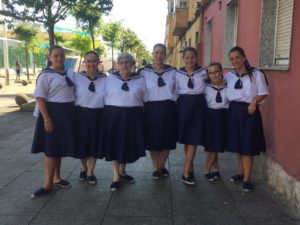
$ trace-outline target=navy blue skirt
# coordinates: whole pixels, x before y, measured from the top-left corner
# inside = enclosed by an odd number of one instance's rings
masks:
[[[75,110],[75,158],[84,158],[92,156],[95,156],[99,148],[99,144],[101,124],[102,120],[103,108],[96,108],[94,109],[77,106]]]
[[[238,153],[242,155],[247,155],[251,156],[258,155],[262,152],[266,151],[266,147],[264,135],[263,128],[262,120],[260,112],[258,108],[254,114],[250,115],[248,112],[248,107],[249,103],[232,101],[229,106],[228,113],[228,136],[227,151],[232,152]]]
[[[177,136],[177,140],[179,143],[191,145],[204,145],[205,141],[205,114],[207,107],[206,100],[203,94],[197,95],[180,95],[177,101],[178,123]]]
[[[152,151],[171,150],[176,149],[176,132],[177,128],[176,119],[176,102],[169,100],[159,101],[146,102],[144,106],[144,131],[145,149]]]
[[[95,157],[100,158],[104,158],[108,161],[116,160],[120,163],[131,163],[142,157],[146,155],[144,148],[142,120],[143,115],[143,111],[142,107],[125,107],[109,106],[105,106],[103,112],[103,119],[100,134],[100,140],[99,145],[100,149]]]
[[[206,128],[205,137],[206,135],[205,151],[210,152],[223,153],[227,145],[227,122],[228,120],[227,109],[209,109],[211,108],[207,109],[206,118]]]
[[[46,106],[50,117],[54,125],[54,131],[51,133],[47,133],[44,128],[44,122],[41,113],[39,114],[36,125],[31,152],[32,153],[37,153],[44,152],[46,156],[51,157],[68,157],[66,156],[74,157],[74,123],[75,117],[74,104],[73,102],[65,103],[46,102]]]

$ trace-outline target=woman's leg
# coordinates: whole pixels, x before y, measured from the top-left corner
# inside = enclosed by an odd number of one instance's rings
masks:
[[[219,171],[219,167],[218,160],[219,156],[218,158],[218,153],[214,153],[216,154],[214,161],[212,165],[212,168],[211,168],[213,172],[218,171]]]
[[[193,170],[193,162],[196,152],[196,146],[194,145],[186,145],[184,146],[185,152],[185,158],[183,171],[183,175],[186,177],[190,176],[189,175]]]
[[[206,174],[210,173],[215,164],[217,157],[217,153],[213,152],[208,152],[207,159],[204,172]]]
[[[96,163],[96,158],[92,157],[89,157],[88,160],[88,165],[89,163],[88,169],[89,167],[88,172],[88,176],[93,176],[94,174],[94,170]]]
[[[53,188],[53,182],[55,170],[56,164],[56,158],[50,157],[45,156],[44,159],[44,188],[47,190],[52,190]]]
[[[61,163],[61,158],[55,158],[55,169],[53,181],[55,183],[57,183],[61,181],[60,173]]]
[[[159,151],[152,150],[151,152],[150,150],[150,154],[152,161],[153,167],[153,171],[159,171],[160,167],[159,162]]]
[[[80,159],[81,163],[81,171],[83,172],[87,172],[88,168],[87,169],[87,164],[88,158],[82,158],[84,159]]]
[[[163,151],[159,152],[159,169],[161,169],[165,168],[165,164],[168,158],[169,154],[169,150],[161,150]]]
[[[242,156],[239,154],[237,154],[237,157],[239,169],[239,173],[240,175],[244,175],[244,170],[242,162]]]
[[[126,171],[126,164],[122,164],[124,163],[120,164],[119,165],[119,170],[118,170],[120,175],[123,176],[125,176],[127,174]]]
[[[119,169],[120,165],[118,161],[114,160],[112,162],[112,168],[113,176],[112,178],[113,182],[116,182],[120,180]]]
[[[244,182],[248,181],[249,183],[251,180],[252,171],[253,165],[253,156],[243,155],[245,156],[241,156],[241,160],[243,168],[244,176]]]

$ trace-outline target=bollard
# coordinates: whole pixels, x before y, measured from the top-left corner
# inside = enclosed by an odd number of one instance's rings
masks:
[[[27,95],[25,94],[17,94],[15,98],[15,100],[16,104],[20,106],[21,105],[27,103],[28,103],[29,99]]]

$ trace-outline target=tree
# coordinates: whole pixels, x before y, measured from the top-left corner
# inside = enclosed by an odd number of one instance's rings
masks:
[[[71,47],[79,51],[80,53],[80,64],[81,66],[82,58],[85,52],[89,51],[91,48],[91,39],[86,35],[80,35],[76,34],[70,41],[70,47]]]
[[[64,38],[63,34],[57,33],[56,32],[54,36],[55,38],[55,44],[58,45],[61,43],[65,42],[65,38]]]
[[[101,18],[103,13],[105,14],[111,11],[113,5],[111,0],[85,0],[80,3],[76,4],[72,9],[72,14],[76,19],[79,26],[84,30],[89,31],[91,36],[93,48],[94,51],[95,49],[95,40],[94,36],[95,32],[95,28],[99,26],[99,23],[101,23]]]
[[[4,10],[0,10],[0,14],[6,16],[14,18],[20,20],[25,21],[38,22],[43,24],[47,30],[49,37],[49,42],[50,46],[54,45],[54,39],[55,41],[54,32],[54,27],[57,22],[61,20],[65,19],[66,16],[71,7],[75,5],[79,0],[62,0],[58,1],[54,0],[3,0],[3,4],[6,8]],[[87,0],[80,0],[83,1]]]
[[[104,40],[107,41],[111,42],[112,54],[112,68],[113,66],[113,60],[114,62],[113,56],[114,52],[113,50],[115,45],[119,47],[120,45],[120,39],[121,35],[124,30],[120,22],[113,22],[105,24],[102,34]]]
[[[25,45],[25,62],[26,66],[27,80],[29,80],[29,76],[28,59],[28,47],[32,42],[34,38],[38,31],[37,30],[32,28],[32,27],[20,25],[14,29],[14,33],[15,33],[18,40],[24,41]]]

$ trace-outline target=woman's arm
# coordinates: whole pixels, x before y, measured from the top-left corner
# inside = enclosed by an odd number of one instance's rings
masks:
[[[257,104],[258,104],[264,100],[267,96],[268,95],[257,95],[259,96],[255,96],[250,104],[249,103],[248,110],[249,114],[254,114],[256,110],[257,106]]]
[[[54,128],[54,124],[51,119],[48,112],[46,105],[46,102],[44,98],[38,97],[37,96],[36,100],[39,107],[39,109],[41,113],[44,120],[44,127],[46,132],[51,133],[53,132]]]

